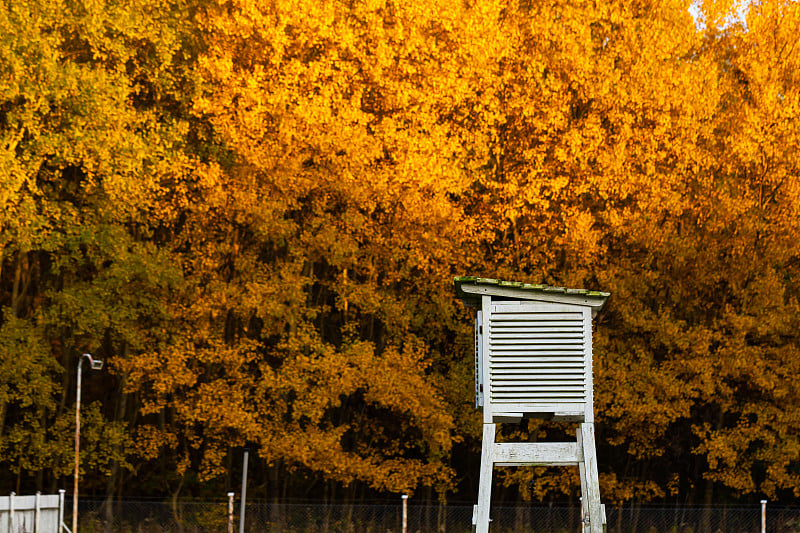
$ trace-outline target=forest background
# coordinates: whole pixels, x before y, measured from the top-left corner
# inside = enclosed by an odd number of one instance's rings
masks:
[[[220,497],[238,483],[243,446],[251,448],[249,497],[359,502],[409,492],[415,500],[473,501],[477,488],[481,414],[474,408],[471,313],[454,296],[452,276],[463,274],[612,292],[595,332],[595,405],[602,494],[605,501],[711,503],[768,499],[789,504],[800,495],[800,156],[800,4],[786,1],[753,2],[744,21],[730,20],[731,4],[708,2],[697,27],[684,0],[529,1],[513,0],[3,0],[0,24],[0,493],[50,492],[71,486],[77,360],[91,352],[108,368],[83,376],[82,493],[104,498]],[[497,500],[563,501],[578,496],[578,474],[567,469],[499,469]],[[552,423],[532,421],[503,429],[507,438],[544,439],[566,430]]]

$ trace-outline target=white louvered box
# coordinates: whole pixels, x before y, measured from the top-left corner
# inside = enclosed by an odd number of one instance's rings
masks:
[[[592,318],[605,303],[608,293],[500,281],[482,278],[456,277],[456,293],[469,305],[478,308],[475,324],[476,384],[476,404],[483,407],[485,423],[518,421],[524,417],[542,417],[583,422],[593,422],[592,405]]]

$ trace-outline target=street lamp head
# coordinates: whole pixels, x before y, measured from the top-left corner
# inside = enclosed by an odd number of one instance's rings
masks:
[[[92,370],[101,370],[103,367],[103,361],[94,359],[91,354],[84,353],[80,359],[79,364],[80,369],[80,362],[84,357],[88,359]]]

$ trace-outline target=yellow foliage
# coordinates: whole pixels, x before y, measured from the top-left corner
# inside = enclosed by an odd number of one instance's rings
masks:
[[[798,332],[800,203],[800,63],[798,3],[772,0],[751,5],[744,25],[728,23],[735,2],[704,1],[705,29],[697,29],[685,1],[601,2],[246,0],[171,2],[47,2],[30,0],[2,3],[0,26],[0,368],[17,367],[0,378],[0,462],[17,470],[64,472],[66,461],[47,440],[65,426],[76,357],[90,349],[105,357],[116,381],[88,392],[107,401],[92,417],[90,461],[112,473],[124,467],[141,476],[151,465],[169,466],[170,491],[180,491],[188,479],[213,480],[225,473],[231,447],[250,444],[269,467],[387,491],[411,491],[427,486],[444,493],[456,486],[456,444],[474,452],[481,422],[470,405],[472,340],[466,313],[452,297],[450,279],[457,273],[607,290],[614,296],[597,323],[595,381],[603,489],[611,501],[659,499],[723,485],[739,494],[798,494]],[[528,499],[574,494],[575,474],[538,471],[502,475]],[[545,424],[517,430],[538,439],[561,431]],[[135,436],[129,448],[118,438],[124,430]],[[30,452],[6,456],[26,442]]]

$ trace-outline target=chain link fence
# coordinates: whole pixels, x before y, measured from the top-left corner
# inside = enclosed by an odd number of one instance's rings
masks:
[[[119,501],[108,505],[101,501],[80,501],[80,533],[176,533],[227,532],[231,518],[234,532],[239,532],[238,502],[232,516],[228,515],[228,501],[210,502],[179,501],[174,503]],[[253,533],[402,533],[402,507],[399,501],[397,505],[382,504],[358,505],[280,504],[256,502],[247,504],[245,532]],[[650,507],[633,505],[620,508],[607,507],[608,533],[737,533],[761,531],[761,507]],[[576,533],[580,531],[580,507],[553,504],[509,507],[492,507],[491,533],[520,533],[525,532]],[[471,529],[472,506],[430,506],[408,504],[407,533],[469,533]],[[767,507],[766,531],[770,533],[800,533],[800,509]]]

